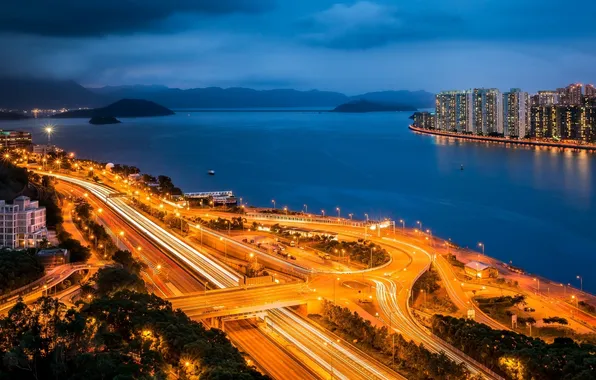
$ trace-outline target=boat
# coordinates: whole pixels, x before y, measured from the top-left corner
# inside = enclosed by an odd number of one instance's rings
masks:
[[[215,171],[213,170],[209,170],[208,173],[210,175],[215,175]]]
[[[460,171],[461,169],[463,172],[464,168],[463,163],[460,167]]]

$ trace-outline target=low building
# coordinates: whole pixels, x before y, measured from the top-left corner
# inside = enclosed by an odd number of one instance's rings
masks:
[[[485,263],[477,261],[472,261],[467,263],[464,267],[465,273],[469,276],[476,278],[494,278],[498,277],[498,273],[497,269]]]
[[[69,263],[70,259],[69,253],[67,249],[59,248],[55,248],[51,249],[43,249],[38,252],[37,255],[40,261],[46,270],[53,267]]]
[[[37,247],[39,242],[43,240],[47,236],[46,221],[46,211],[45,207],[40,207],[38,201],[31,201],[27,196],[20,196],[15,199],[12,204],[7,204],[5,200],[0,200],[0,247],[17,248],[22,248]]]
[[[30,132],[19,131],[11,130],[0,130],[0,147],[12,149],[15,148],[29,148],[32,144],[32,137]]]
[[[413,121],[413,126],[418,128],[427,129],[431,129],[429,130],[435,129],[435,118],[434,114],[427,112],[415,112],[411,118]]]

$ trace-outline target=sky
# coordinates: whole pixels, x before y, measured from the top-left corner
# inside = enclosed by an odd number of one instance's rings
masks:
[[[153,84],[184,88],[215,86],[228,87],[316,89],[338,91],[351,95],[371,91],[402,89],[436,91],[477,87],[494,87],[506,90],[515,86],[531,91],[561,87],[570,83],[596,83],[596,2],[587,0],[412,0],[128,0],[3,0],[0,15],[0,48],[4,52],[0,64],[0,73],[6,76],[35,76],[74,80],[86,86]]]

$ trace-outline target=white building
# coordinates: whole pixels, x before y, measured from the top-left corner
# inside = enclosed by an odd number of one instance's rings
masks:
[[[503,134],[503,114],[502,93],[497,89],[489,89],[479,88],[473,90],[473,115],[474,133],[480,135],[489,135],[494,133]]]
[[[20,196],[13,201],[13,204],[6,204],[5,200],[0,200],[0,247],[17,248],[21,248],[36,247],[39,242],[47,236],[46,221],[46,211],[45,207],[40,207],[38,201],[31,201],[27,196]]]

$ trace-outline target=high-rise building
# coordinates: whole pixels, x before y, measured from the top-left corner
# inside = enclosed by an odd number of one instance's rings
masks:
[[[557,126],[560,131],[562,139],[569,140],[586,141],[586,107],[575,105],[563,105],[556,107],[556,112]]]
[[[4,200],[0,200],[0,247],[16,248],[23,247],[35,247],[43,238],[47,236],[46,223],[46,211],[45,207],[40,207],[38,201],[31,201],[27,196],[20,196],[13,201],[13,204],[6,204]]]
[[[474,89],[472,94],[473,112],[473,123],[474,133],[480,135],[486,135],[503,134],[503,112],[502,95],[498,89]]]
[[[508,92],[504,93],[503,98],[503,135],[511,137],[524,138],[528,132],[530,116],[530,98],[527,92],[524,92],[519,89],[512,89]]]
[[[583,85],[578,83],[579,84],[571,84],[564,88],[560,88],[556,90],[559,96],[559,104],[564,105],[581,105],[582,101],[582,89]]]
[[[530,136],[537,138],[560,138],[560,130],[557,125],[556,105],[548,105],[544,106],[535,106],[531,108],[531,113]]]
[[[596,98],[596,88],[595,86],[591,84],[587,84],[584,88],[584,95],[588,98]]]
[[[413,126],[418,128],[429,129],[435,129],[435,115],[431,113],[427,112],[415,112],[412,116],[413,122]]]
[[[556,91],[538,91],[537,98],[538,96],[538,102],[533,101],[533,106],[547,106],[559,104],[559,93]]]
[[[436,128],[440,130],[450,131],[465,132],[469,133],[473,132],[472,117],[472,93],[469,91],[444,91],[436,95]]]

